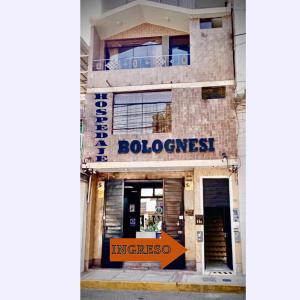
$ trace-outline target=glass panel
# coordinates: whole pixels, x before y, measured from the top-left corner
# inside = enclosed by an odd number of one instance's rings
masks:
[[[171,64],[172,66],[177,65],[188,65],[189,59],[189,49],[186,48],[188,47],[181,46],[177,46],[171,49],[172,60],[171,58]]]
[[[168,91],[166,92],[139,93],[117,94],[114,97],[113,130],[113,134],[120,134],[124,133],[133,134],[137,134],[159,132],[171,132],[171,93]]]
[[[170,65],[174,66],[175,65],[190,65],[189,58],[190,47],[189,42],[189,36],[187,35],[185,36],[174,36],[170,38],[170,52],[171,56]]]
[[[118,61],[118,65],[116,68],[114,63],[112,62],[108,69],[116,69],[117,67],[121,69],[142,68],[149,68],[155,66],[155,58],[162,55],[161,37],[153,37],[149,38],[136,39],[122,40],[116,40],[106,41],[106,52],[107,64],[110,60],[114,60]]]
[[[152,197],[153,195],[153,188],[142,188],[141,191],[141,196],[144,197]]]
[[[222,18],[215,18],[213,19],[212,20],[212,27],[215,28],[221,28],[222,26]]]
[[[226,90],[225,86],[221,86],[219,87],[203,87],[202,90],[202,99],[214,99],[225,98],[226,96]]]
[[[156,195],[154,196],[163,196],[163,189],[161,188],[155,188],[154,194]]]
[[[123,48],[119,48],[119,65],[121,69],[130,69],[133,67],[133,63],[132,59],[133,55],[133,49],[129,47],[125,47]]]
[[[211,19],[202,19],[204,20],[200,20],[200,29],[211,29],[212,27],[212,23]]]

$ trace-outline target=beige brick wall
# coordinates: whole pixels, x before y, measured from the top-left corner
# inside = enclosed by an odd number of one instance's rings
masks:
[[[172,132],[168,133],[117,135],[112,135],[112,121],[113,117],[112,106],[112,101],[113,95],[109,93],[108,108],[108,131],[109,137],[105,139],[108,145],[106,152],[109,161],[140,161],[163,160],[200,159],[216,159],[221,158],[222,152],[226,152],[230,159],[236,157],[236,127],[235,114],[232,105],[233,87],[227,87],[225,99],[201,100],[201,88],[187,89],[173,89],[171,93],[172,103]],[[145,154],[141,153],[137,154],[130,153],[126,154],[118,154],[118,141],[124,139],[130,141],[134,139],[140,140],[144,139],[148,140],[150,145],[154,139],[165,140],[169,138],[202,138],[215,137],[215,152],[171,153],[162,152],[158,154],[153,153]],[[95,134],[95,100],[93,100],[94,95],[89,95],[87,111],[87,130],[85,134],[85,142],[84,157],[90,156],[95,162],[97,152]]]
[[[227,86],[226,99],[211,100],[205,101],[201,100],[201,88],[172,89],[172,133],[159,133],[148,135],[112,135],[112,101],[113,95],[109,93],[108,119],[109,135],[107,139],[108,146],[106,150],[109,161],[134,161],[197,159],[213,159],[220,158],[222,152],[226,152],[229,157],[236,157],[236,123],[234,111],[232,107],[233,87]],[[191,66],[178,66],[155,68],[89,72],[88,87],[107,87],[106,79],[113,86],[130,86],[135,85],[186,82],[196,82],[234,79],[231,28],[230,16],[223,17],[223,28],[200,30],[199,19],[193,19],[190,23],[190,40]],[[125,139],[129,140],[138,139],[148,139],[150,144],[154,139],[165,140],[169,138],[192,138],[215,137],[215,152],[175,153],[169,154],[165,152],[158,154],[153,153],[147,154],[126,154],[118,155],[118,139]],[[86,112],[87,126],[84,138],[84,157],[91,157],[94,162],[96,156],[95,123],[95,104],[94,95],[90,93],[87,97],[87,105]],[[110,38],[126,38],[139,36],[173,34],[178,33],[171,29],[149,24],[143,24]],[[104,45],[103,40],[100,44],[100,49]]]
[[[88,79],[88,88],[107,87],[107,79],[112,86],[120,86],[171,83],[194,82],[208,81],[227,80],[234,79],[231,22],[230,16],[223,17],[223,27],[212,29],[200,29],[199,19],[194,19],[190,21],[190,46],[191,64],[187,66],[176,66],[155,68],[133,69],[111,70],[91,72]],[[155,36],[175,32],[171,29],[167,29],[163,27],[159,33],[153,28],[158,29],[160,26],[146,24],[136,27],[130,31],[121,33],[117,36],[140,37],[148,36],[150,34]],[[139,29],[144,27],[148,29],[145,31]],[[139,31],[140,36],[136,35]],[[179,35],[179,32],[174,33]]]
[[[135,38],[146,37],[164,36],[167,35],[184,35],[188,33],[186,32],[180,31],[165,27],[152,24],[148,23],[144,23],[125,31],[107,38],[106,40],[121,39]]]

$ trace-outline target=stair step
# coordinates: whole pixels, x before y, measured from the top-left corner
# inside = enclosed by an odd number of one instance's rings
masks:
[[[205,253],[205,257],[207,258],[211,258],[209,257],[214,258],[218,258],[216,257],[221,258],[223,259],[227,257],[226,255],[218,253]]]
[[[205,261],[206,263],[211,262],[218,262],[227,263],[227,259],[221,259],[223,258],[217,259],[218,258],[214,259],[206,259]]]
[[[216,237],[208,236],[206,237],[205,238],[205,242],[209,241],[213,241],[211,242],[215,241],[222,242],[222,241],[226,241],[224,236],[220,237]]]
[[[205,230],[212,229],[219,230],[217,229],[222,229],[224,228],[223,225],[213,224],[209,224],[205,223]]]
[[[225,251],[226,253],[226,247],[224,246],[205,246],[205,250],[208,251]]]
[[[224,232],[217,232],[211,231],[213,232],[209,232],[204,235],[207,237],[216,237],[221,236],[219,237],[224,237]]]

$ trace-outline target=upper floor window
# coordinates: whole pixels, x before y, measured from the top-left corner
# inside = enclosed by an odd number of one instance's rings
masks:
[[[137,134],[160,133],[171,132],[171,126],[172,117],[171,110],[171,91],[162,91],[158,92],[130,93],[114,94],[113,115],[113,134]]]
[[[218,18],[212,18],[200,19],[200,29],[206,29],[217,28],[221,28],[222,26],[222,18],[220,17]]]
[[[106,41],[106,69],[121,69],[144,68],[148,68],[156,66],[156,57],[161,57],[162,51],[161,37],[152,37],[154,38],[132,39],[122,40]]]
[[[105,59],[97,60],[95,62],[95,70],[113,70],[124,69],[147,68],[183,65],[190,65],[190,50],[189,35],[185,35],[183,36],[172,36],[143,38],[135,39],[113,40],[106,41],[105,48]]]
[[[171,58],[170,65],[189,65],[190,63],[190,55],[189,57],[190,52],[190,48],[189,35],[185,35],[183,36],[174,36],[170,37],[169,43],[170,45],[170,54]]]
[[[226,90],[225,86],[217,86],[215,87],[203,87],[202,90],[202,98],[203,100],[212,99],[216,99],[225,98],[226,96]]]

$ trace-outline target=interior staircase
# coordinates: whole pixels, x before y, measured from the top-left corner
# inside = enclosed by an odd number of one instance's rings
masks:
[[[216,210],[214,211],[210,211],[210,213],[205,215],[204,231],[205,233],[205,263],[227,263],[226,239],[226,234],[224,228],[223,220],[221,211]]]

